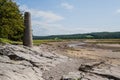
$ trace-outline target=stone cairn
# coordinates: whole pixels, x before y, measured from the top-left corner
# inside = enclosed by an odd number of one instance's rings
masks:
[[[32,32],[31,19],[31,14],[29,12],[25,12],[24,17],[24,25],[25,27],[24,32],[23,45],[28,47],[32,47],[33,46],[32,39]]]

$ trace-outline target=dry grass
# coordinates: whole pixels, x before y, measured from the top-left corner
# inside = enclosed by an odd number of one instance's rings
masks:
[[[94,43],[95,44],[100,43],[113,44],[120,44],[120,39],[89,39],[85,40],[85,42],[90,43]]]

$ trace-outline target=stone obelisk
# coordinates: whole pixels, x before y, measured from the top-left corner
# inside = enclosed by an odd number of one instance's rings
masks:
[[[32,47],[33,46],[32,39],[32,32],[31,19],[31,14],[29,12],[25,12],[24,17],[24,25],[25,27],[24,32],[23,45],[28,47]]]

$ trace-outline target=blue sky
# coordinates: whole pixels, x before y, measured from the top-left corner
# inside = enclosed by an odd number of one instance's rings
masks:
[[[32,17],[32,21],[33,35],[42,36],[50,35],[67,34],[86,33],[93,32],[97,32],[110,31],[108,32],[120,31],[120,0],[16,0],[17,4],[21,6],[19,7],[21,11],[27,11],[31,12]]]

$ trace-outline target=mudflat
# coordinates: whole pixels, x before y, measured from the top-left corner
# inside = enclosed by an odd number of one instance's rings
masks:
[[[53,68],[49,71],[44,72],[44,73],[45,80],[49,80],[49,77],[53,78],[50,80],[60,80],[61,76],[64,75],[62,80],[67,80],[66,77],[67,75],[67,78],[73,76],[71,77],[79,75],[81,77],[78,79],[83,80],[111,80],[109,79],[116,80],[120,80],[120,44],[95,44],[85,43],[77,41],[74,41],[70,42],[63,42],[49,43],[47,47],[50,48],[52,44],[52,49],[48,49],[51,50],[54,48],[57,52],[57,54],[61,54],[65,56],[69,57],[70,60],[68,62],[57,65],[57,67]],[[45,76],[48,76],[47,79]],[[76,77],[75,79],[77,79]],[[71,78],[70,80],[72,80]]]

